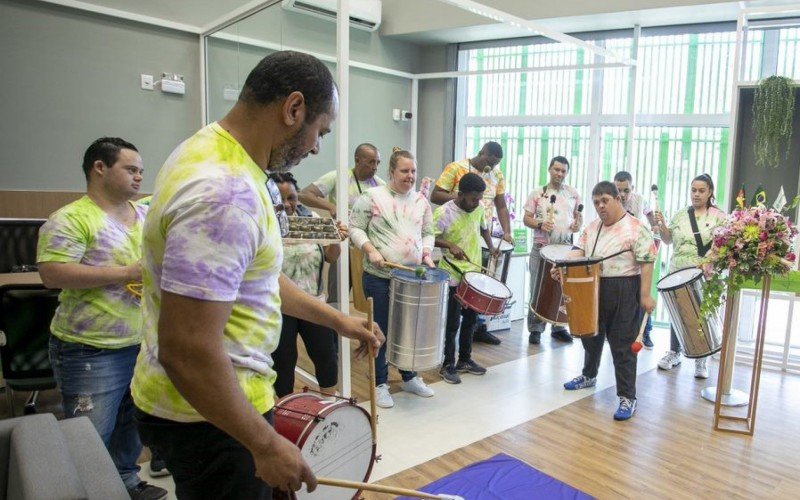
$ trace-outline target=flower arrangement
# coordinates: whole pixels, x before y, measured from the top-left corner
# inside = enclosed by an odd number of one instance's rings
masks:
[[[724,224],[715,230],[712,246],[706,257],[706,264],[712,268],[703,288],[703,299],[701,307],[701,317],[706,318],[714,315],[722,303],[726,287],[730,286],[732,290],[737,290],[748,280],[758,283],[763,275],[785,275],[790,271],[796,258],[792,250],[793,239],[798,233],[797,227],[782,213],[772,208],[768,208],[762,205],[749,207],[739,205],[727,218]]]

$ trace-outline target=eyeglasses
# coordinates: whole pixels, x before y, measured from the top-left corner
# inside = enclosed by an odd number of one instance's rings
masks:
[[[278,221],[280,230],[281,237],[284,238],[289,234],[289,225],[288,216],[281,198],[280,191],[276,183],[270,178],[266,183],[266,184],[273,206],[274,211]]]

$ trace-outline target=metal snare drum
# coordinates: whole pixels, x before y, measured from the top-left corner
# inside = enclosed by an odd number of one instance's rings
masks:
[[[425,269],[425,277],[417,277],[414,272],[403,270],[393,270],[390,274],[389,306],[386,357],[388,362],[401,370],[420,371],[436,368],[442,363],[444,356],[444,339],[446,323],[449,280],[449,273],[440,269]]]
[[[702,286],[705,280],[701,269],[693,267],[679,270],[667,275],[658,281],[657,288],[665,303],[669,312],[672,326],[684,351],[684,355],[689,358],[700,358],[712,355],[721,350],[722,336],[722,329],[719,315],[716,314],[706,320],[701,320],[700,309],[702,301]]]
[[[499,248],[500,252],[499,257],[494,257],[489,254],[485,241],[481,238],[480,242],[482,250],[482,261],[486,263],[487,274],[500,282],[505,283],[507,279],[511,257],[514,249],[513,245],[500,238],[493,237],[492,241],[494,248]]]

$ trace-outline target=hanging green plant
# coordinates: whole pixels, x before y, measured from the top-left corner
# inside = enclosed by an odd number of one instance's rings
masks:
[[[788,153],[792,131],[795,96],[791,78],[778,76],[770,76],[760,82],[755,91],[753,110],[753,129],[755,140],[754,149],[757,166],[765,166],[778,167],[782,152]]]

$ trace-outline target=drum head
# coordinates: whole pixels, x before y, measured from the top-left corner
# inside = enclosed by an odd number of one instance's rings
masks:
[[[657,284],[657,289],[660,291],[667,291],[676,289],[681,287],[700,278],[703,273],[701,269],[694,267],[679,270],[672,273],[659,280]]]
[[[495,248],[499,248],[501,252],[509,252],[514,250],[514,246],[501,238],[492,237],[492,243]],[[480,242],[482,249],[488,249],[485,241],[481,237]]]
[[[544,247],[540,250],[541,256],[545,259],[553,263],[560,261],[567,260],[569,252],[572,250],[572,246],[561,244],[552,244]]]
[[[309,465],[315,475],[361,482],[367,481],[374,459],[370,421],[366,412],[361,407],[342,402],[332,404],[332,409],[321,412],[322,419],[309,431],[301,448],[301,455]],[[349,489],[320,485],[313,493],[306,492],[304,488],[296,493],[297,499],[346,500],[353,498],[354,491]]]
[[[418,277],[415,272],[399,269],[392,270],[390,273],[391,278],[410,283],[436,283],[449,280],[450,276],[448,272],[438,268],[430,268],[424,265],[425,273],[424,277]]]
[[[507,299],[511,297],[512,293],[506,285],[490,276],[475,272],[467,272],[463,278],[467,283],[467,284],[486,295],[502,299]]]

